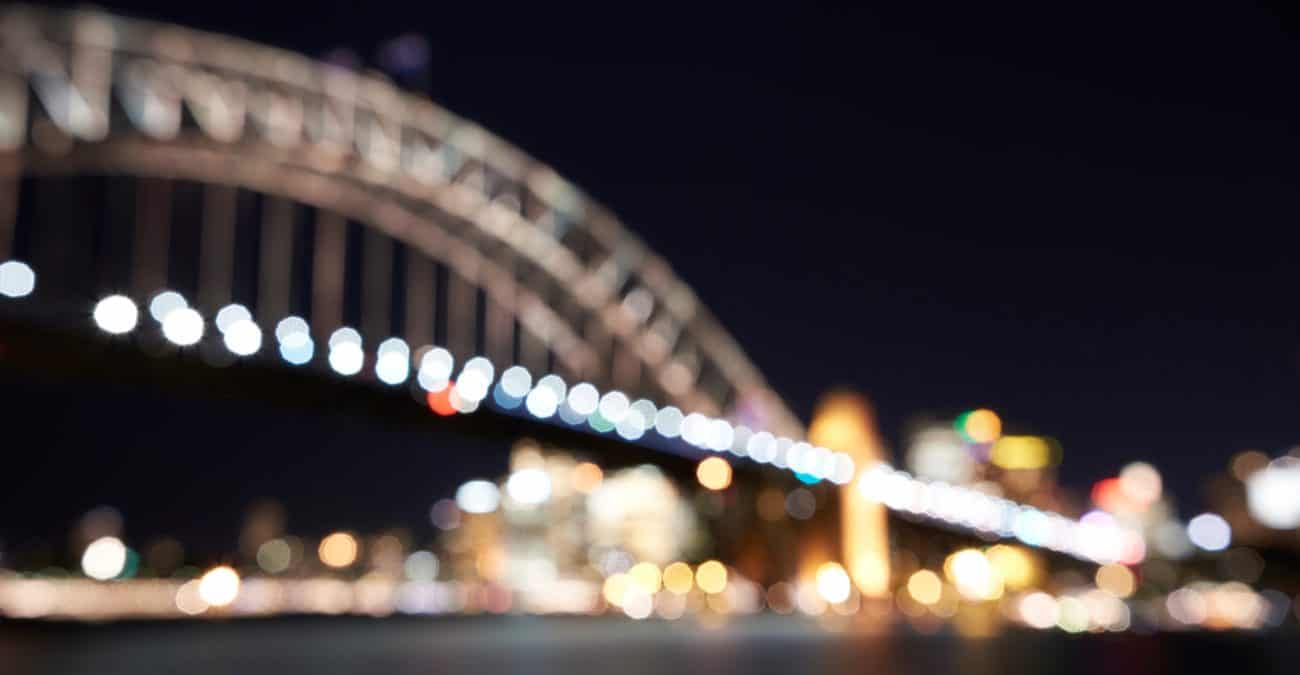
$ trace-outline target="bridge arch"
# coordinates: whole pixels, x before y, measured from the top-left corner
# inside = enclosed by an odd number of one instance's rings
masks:
[[[0,201],[0,259],[9,257],[25,219],[22,182],[34,178],[92,174],[133,177],[156,187],[158,180],[198,183],[218,210],[230,187],[315,210],[313,245],[332,240],[337,250],[311,252],[323,270],[339,270],[351,254],[346,223],[358,223],[446,269],[445,310],[463,313],[457,330],[468,324],[499,335],[461,337],[460,358],[486,342],[536,343],[558,370],[602,386],[655,397],[707,415],[725,416],[796,437],[803,428],[736,343],[670,268],[612,215],[550,169],[471,122],[459,118],[420,96],[402,92],[377,73],[358,73],[234,38],[91,11],[58,12],[19,6],[0,14]],[[339,318],[343,289],[313,278],[311,323],[318,333]],[[361,304],[392,306],[395,286],[409,308],[417,308],[426,286],[389,279],[389,294],[366,293]],[[197,267],[233,254],[218,250],[233,234],[203,232]],[[134,294],[145,295],[164,287],[166,276],[138,271]],[[382,340],[382,318],[362,326],[368,341]],[[407,326],[411,344],[425,344],[429,330]],[[224,227],[208,208],[202,216],[204,230]],[[171,222],[141,222],[137,229],[168,229]],[[392,263],[392,253],[366,257],[365,263]],[[230,293],[200,288],[200,302]],[[463,307],[481,293],[485,308]],[[363,315],[391,315],[391,311],[362,308]],[[149,241],[149,234],[136,232],[136,243]],[[229,286],[228,275],[212,277]]]

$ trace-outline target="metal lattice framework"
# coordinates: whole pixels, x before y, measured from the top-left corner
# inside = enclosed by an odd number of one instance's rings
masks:
[[[310,210],[311,256],[310,315],[313,331],[320,336],[344,322],[344,283],[349,223],[361,224],[361,328],[370,340],[401,333],[412,345],[429,344],[434,337],[435,303],[442,302],[447,345],[463,357],[481,349],[501,361],[534,362],[598,384],[673,402],[686,409],[747,420],[751,425],[798,437],[802,427],[737,345],[668,266],[608,212],[548,168],[484,130],[373,74],[362,74],[235,38],[89,11],[56,12],[20,6],[0,12],[0,259],[7,258],[23,220],[22,181],[37,177],[96,175],[138,178],[137,202],[171,204],[168,183],[186,181],[203,189],[197,297],[210,310],[231,299],[236,191],[255,192],[262,201],[256,311],[264,319],[288,313],[292,265],[295,210]],[[131,291],[142,297],[168,286],[167,267],[148,258],[166,258],[168,218],[138,213],[132,247]],[[405,248],[405,275],[393,275],[393,247]]]

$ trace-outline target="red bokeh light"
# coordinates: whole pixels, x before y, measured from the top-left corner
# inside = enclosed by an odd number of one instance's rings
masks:
[[[429,408],[436,414],[443,416],[449,416],[453,415],[457,412],[450,402],[450,394],[455,382],[450,382],[442,389],[435,392],[429,392],[426,398]]]

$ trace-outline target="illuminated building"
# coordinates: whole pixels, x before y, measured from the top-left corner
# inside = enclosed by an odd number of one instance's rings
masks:
[[[850,484],[840,487],[841,519],[841,549],[845,564],[858,590],[868,597],[886,597],[890,591],[890,571],[887,515],[883,506],[861,499]],[[814,444],[848,454],[858,466],[870,466],[886,459],[870,407],[864,397],[850,392],[834,392],[825,396],[819,403],[809,430],[809,440]]]

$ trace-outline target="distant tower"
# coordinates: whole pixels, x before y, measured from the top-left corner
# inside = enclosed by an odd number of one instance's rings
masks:
[[[867,500],[857,494],[855,482],[840,487],[841,515],[841,541],[843,561],[859,591],[866,597],[884,597],[890,594],[890,561],[886,511],[882,505]],[[822,397],[816,408],[808,434],[811,444],[850,454],[859,470],[886,459],[871,407],[865,396],[851,391],[832,391]]]

